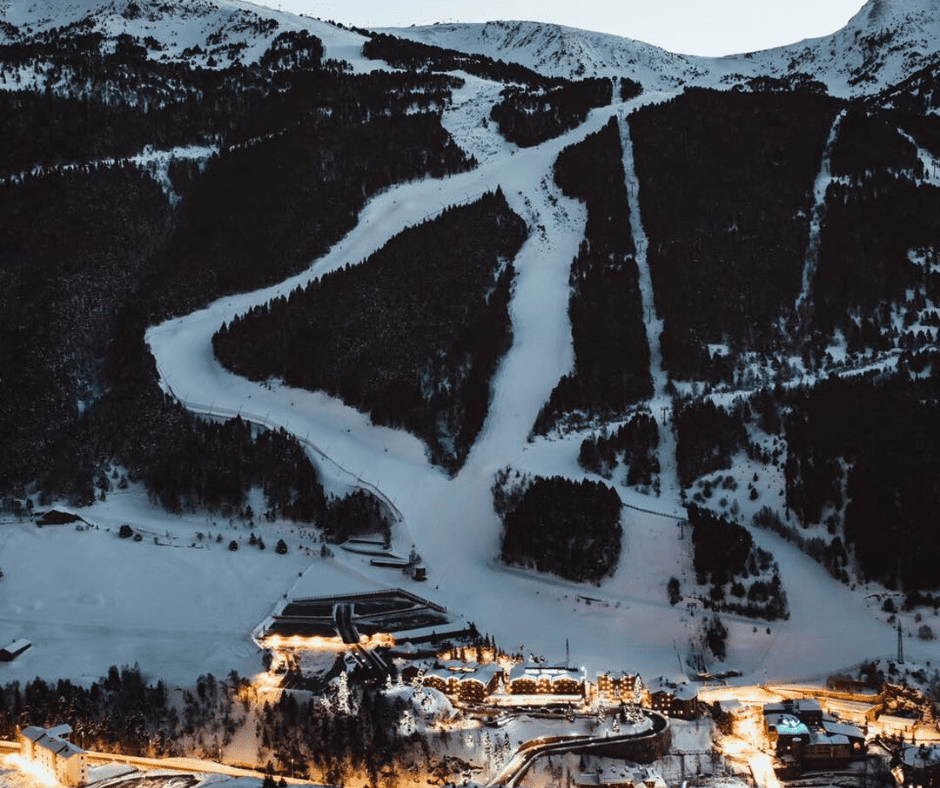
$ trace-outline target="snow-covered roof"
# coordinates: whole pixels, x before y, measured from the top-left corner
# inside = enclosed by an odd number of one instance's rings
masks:
[[[46,735],[52,737],[62,737],[70,735],[73,731],[72,727],[68,723],[62,724],[46,730]]]
[[[849,745],[849,739],[843,735],[838,735],[830,736],[824,733],[814,733],[810,735],[809,740],[811,744],[820,745]]]
[[[69,734],[73,731],[69,724],[61,724],[50,729],[34,726],[24,728],[21,732],[21,736],[33,741],[35,745],[47,750],[61,758],[70,758],[76,755],[84,754],[84,750],[61,737]]]
[[[546,680],[552,682],[568,678],[580,682],[583,678],[582,674],[578,669],[560,666],[554,667],[545,666],[529,663],[521,663],[514,666],[510,673],[510,681],[522,678],[528,678],[534,681]]]
[[[22,651],[31,646],[31,641],[24,639],[16,639],[1,649],[3,651],[12,654]]]
[[[474,680],[479,681],[485,685],[489,684],[495,674],[502,674],[502,668],[495,664],[479,665],[473,673],[465,673],[458,676],[460,681]]]
[[[940,762],[940,747],[930,747],[926,745],[910,745],[904,748],[902,759],[905,765],[913,767],[922,767],[926,765],[934,765]]]
[[[826,732],[831,735],[842,735],[849,738],[864,739],[864,734],[862,730],[856,726],[849,724],[823,720],[823,727]]]

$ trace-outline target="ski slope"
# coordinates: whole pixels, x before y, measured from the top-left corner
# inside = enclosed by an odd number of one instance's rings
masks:
[[[681,578],[686,589],[692,582],[688,539],[681,541],[674,519],[625,509],[625,547],[617,574],[598,589],[500,566],[497,561],[500,529],[489,495],[495,471],[508,465],[526,472],[584,477],[575,460],[580,438],[526,440],[534,418],[560,376],[571,369],[573,358],[567,311],[569,266],[583,232],[585,208],[561,195],[551,179],[552,164],[562,148],[601,128],[612,115],[628,116],[639,104],[664,99],[660,93],[596,110],[581,127],[535,148],[519,149],[505,142],[483,122],[498,94],[498,85],[470,77],[443,120],[454,139],[481,162],[476,170],[451,177],[402,185],[374,198],[362,212],[357,228],[301,275],[257,292],[223,298],[198,312],[151,328],[146,335],[166,388],[185,402],[278,424],[315,445],[352,474],[377,486],[400,510],[404,520],[393,529],[396,550],[406,552],[414,544],[429,568],[429,582],[420,591],[476,623],[481,631],[493,633],[502,646],[559,660],[569,639],[574,661],[593,671],[620,667],[650,676],[672,673],[701,617],[666,602],[665,583],[672,574]],[[271,382],[263,386],[237,377],[220,368],[211,351],[210,337],[222,322],[345,264],[358,264],[401,230],[498,187],[532,230],[515,263],[519,273],[511,306],[515,342],[494,379],[492,406],[483,430],[462,471],[452,480],[428,463],[421,442],[406,433],[371,424],[368,417],[321,393],[296,390]],[[894,632],[869,611],[860,592],[839,585],[810,560],[771,534],[755,533],[756,541],[778,557],[793,613],[790,621],[767,626],[727,616],[733,639],[728,662],[745,671],[745,678],[816,676],[892,650]],[[671,483],[661,499],[648,499],[626,488],[617,488],[626,503],[669,515],[682,511]],[[343,556],[349,570],[391,585],[402,583],[401,576],[368,566],[364,557]],[[333,591],[328,577],[306,576],[304,593]],[[940,655],[935,644],[911,644],[926,660]],[[659,390],[663,375],[661,367],[653,372]],[[348,483],[333,475],[336,488]],[[321,467],[329,481],[330,466]]]
[[[665,100],[669,94],[648,93],[632,101],[595,110],[581,127],[535,148],[517,149],[485,122],[502,86],[470,76],[445,114],[444,124],[457,142],[480,162],[473,172],[400,185],[373,198],[362,211],[357,226],[308,270],[273,287],[223,298],[196,312],[150,328],[146,334],[165,388],[197,413],[242,417],[288,430],[304,441],[330,492],[343,493],[356,484],[374,485],[402,513],[393,530],[394,551],[406,555],[414,544],[428,566],[429,582],[413,588],[494,635],[502,647],[560,662],[570,641],[572,660],[589,672],[622,668],[650,677],[674,673],[703,616],[666,600],[665,583],[675,575],[687,593],[694,588],[688,534],[683,541],[675,517],[683,513],[678,490],[667,482],[661,498],[649,498],[612,480],[625,505],[624,547],[616,574],[595,588],[499,565],[500,523],[492,508],[490,491],[496,471],[508,465],[527,473],[584,478],[576,460],[582,434],[528,440],[533,420],[559,378],[573,367],[571,332],[567,314],[569,266],[584,232],[585,206],[562,195],[553,182],[552,167],[559,152],[618,116],[626,131],[630,112],[644,103]],[[510,308],[515,342],[494,377],[492,404],[486,423],[461,472],[452,479],[428,463],[424,445],[412,435],[372,424],[367,416],[324,394],[292,389],[272,380],[260,385],[230,374],[215,361],[210,339],[221,323],[342,266],[359,264],[401,230],[499,187],[532,231],[515,262],[518,273]],[[133,486],[79,512],[94,528],[39,528],[27,523],[11,524],[0,531],[0,554],[5,575],[0,596],[0,626],[5,636],[30,639],[35,646],[3,669],[3,681],[35,677],[97,679],[112,665],[140,663],[145,675],[184,685],[202,673],[257,672],[261,660],[249,634],[283,596],[345,593],[407,583],[399,572],[369,566],[367,557],[337,551],[335,558],[319,558],[315,531],[287,523],[253,525],[214,516],[173,516],[157,509]],[[744,670],[742,681],[812,677],[893,651],[896,633],[873,613],[881,606],[864,598],[879,589],[848,589],[829,578],[819,566],[771,534],[755,533],[755,540],[777,557],[793,614],[790,621],[766,625],[723,615],[732,635],[728,665]],[[291,546],[287,557],[247,546],[252,526],[271,546],[282,536]],[[937,643],[911,641],[905,646],[910,659],[922,661],[940,659]],[[141,543],[117,539],[116,532],[127,521],[144,535]],[[644,303],[653,304],[652,283],[640,254]],[[653,353],[657,395],[665,384],[665,374]],[[636,208],[633,230],[642,250],[642,217]],[[632,152],[625,152],[625,177],[632,183]],[[772,479],[758,504],[777,493]],[[242,542],[238,552],[226,549],[230,539]]]

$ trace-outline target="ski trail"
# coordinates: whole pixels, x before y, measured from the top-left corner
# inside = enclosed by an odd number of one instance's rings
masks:
[[[515,179],[515,191],[504,191],[511,208],[525,219],[531,234],[513,262],[517,272],[509,309],[513,330],[512,346],[502,360],[491,385],[492,395],[487,421],[471,452],[465,467],[471,472],[486,470],[490,477],[514,458],[525,445],[539,410],[560,378],[573,369],[574,357],[568,308],[570,268],[584,230],[587,214],[582,203],[564,196],[553,181],[549,161],[544,159],[541,167],[534,167],[523,172],[528,184]]]
[[[827,189],[832,180],[831,165],[831,151],[837,137],[839,128],[846,114],[846,110],[842,110],[834,120],[824,150],[820,169],[814,185],[814,204],[810,223],[809,238],[804,263],[801,292],[797,299],[795,309],[798,315],[803,311],[810,297],[812,285],[818,265],[821,225],[825,210],[825,199]]]
[[[678,499],[680,492],[676,461],[676,443],[672,422],[672,399],[666,390],[669,377],[664,367],[660,339],[663,329],[663,320],[657,315],[653,285],[647,255],[649,244],[642,221],[639,199],[639,183],[635,168],[634,150],[628,121],[621,115],[620,126],[623,154],[623,163],[630,213],[631,230],[636,250],[636,262],[650,356],[650,370],[654,391],[649,404],[659,430],[658,456],[660,467],[661,494],[671,499]]]
[[[905,139],[911,143],[915,148],[924,170],[923,182],[940,187],[940,159],[928,151],[919,146],[915,139],[910,135],[901,129],[898,129],[899,134]]]

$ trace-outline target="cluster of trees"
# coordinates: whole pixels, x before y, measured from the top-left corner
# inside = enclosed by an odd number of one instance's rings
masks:
[[[257,381],[277,375],[293,386],[324,390],[371,414],[375,422],[408,429],[426,441],[433,461],[453,471],[461,466],[482,425],[489,406],[490,382],[498,361],[511,345],[511,321],[508,309],[514,272],[511,262],[528,234],[524,222],[512,212],[499,190],[465,206],[445,210],[439,217],[402,232],[361,265],[336,271],[223,326],[213,339],[216,355],[227,368]]]
[[[692,528],[692,539],[694,548],[693,561],[697,581],[700,585],[713,584],[708,597],[702,601],[706,608],[772,620],[788,617],[787,601],[772,554],[755,546],[749,532],[741,525],[712,511],[692,504],[688,508],[688,518]],[[751,577],[755,578],[747,587],[742,581]],[[771,572],[770,580],[761,579]]]
[[[138,666],[110,667],[107,675],[85,687],[65,679],[53,683],[37,678],[23,686],[16,682],[0,687],[0,734],[5,739],[15,739],[16,729],[32,725],[47,727],[68,723],[73,729],[72,740],[82,748],[141,756],[175,756],[192,753],[197,747],[186,747],[186,738],[195,745],[202,743],[201,752],[207,756],[218,752],[218,745],[211,747],[208,742],[227,744],[243,720],[245,711],[238,699],[248,682],[233,671],[222,681],[209,674],[199,677],[195,693],[185,690],[181,711],[171,702],[165,682],[147,683]]]
[[[321,61],[322,43],[305,31],[281,33],[258,63],[215,70],[194,68],[187,64],[149,59],[139,40],[123,33],[110,51],[102,33],[84,32],[81,23],[45,32],[16,43],[0,45],[0,82],[6,88],[0,92],[0,133],[7,142],[0,154],[0,173],[15,173],[41,167],[132,156],[148,145],[159,150],[181,145],[225,143],[260,107],[270,89],[277,93],[290,88],[291,80],[302,72],[333,73]],[[33,65],[41,81],[55,86],[55,90],[29,89],[19,84],[21,70]]]
[[[940,548],[940,535],[933,525],[940,501],[940,410],[940,370],[936,354],[925,377],[913,380],[905,374],[827,379],[811,390],[794,391],[792,409],[785,422],[789,452],[785,468],[787,503],[805,525],[816,524],[827,507],[843,513],[844,542],[853,549],[861,577],[904,589],[939,587],[934,558]]]
[[[622,535],[620,499],[615,490],[600,483],[586,480],[578,482],[556,476],[549,478],[538,477],[532,481],[515,507],[503,516],[504,529],[501,556],[504,563],[531,567],[543,572],[549,572],[573,581],[598,583],[617,569],[621,551]]]
[[[98,166],[26,177],[21,181],[0,183],[0,338],[0,383],[6,395],[0,400],[0,490],[19,494],[24,484],[37,479],[43,488],[68,494],[91,489],[91,469],[73,458],[86,442],[83,426],[91,416],[87,409],[110,385],[104,358],[120,327],[121,308],[147,280],[153,255],[165,244],[172,227],[172,213],[164,194],[151,177],[130,165]]]
[[[889,170],[921,176],[923,168],[914,145],[899,133],[897,117],[884,112],[878,113],[859,105],[850,105],[841,123],[836,141],[832,148],[830,163],[833,176],[857,179],[865,177],[866,173],[882,170]]]
[[[363,55],[368,58],[384,61],[394,68],[415,72],[432,71],[463,71],[473,75],[500,82],[526,84],[534,87],[545,88],[564,84],[566,79],[548,77],[516,63],[507,63],[484,55],[463,53],[382,33],[375,33],[371,31],[360,31],[371,37],[363,45]]]
[[[157,277],[162,311],[171,314],[185,312],[215,296],[264,286],[302,269],[354,227],[360,210],[371,195],[395,183],[424,176],[441,177],[473,166],[440,124],[440,105],[433,111],[409,113],[411,105],[432,100],[435,91],[451,83],[441,77],[385,74],[356,76],[316,73],[296,75],[289,90],[269,96],[233,138],[246,140],[227,147],[211,161],[181,203],[176,231],[161,259]]]
[[[493,106],[490,117],[497,123],[500,132],[506,140],[522,147],[530,147],[554,138],[584,122],[591,109],[610,104],[613,94],[612,80],[605,78],[590,78],[543,90],[532,90],[525,87],[511,86],[504,89],[501,94],[501,101]]]
[[[857,325],[856,348],[886,349],[896,337],[896,330],[890,316],[891,308],[903,308],[909,290],[916,292],[928,290],[936,297],[940,283],[940,274],[911,262],[909,254],[912,249],[931,248],[940,241],[940,189],[929,185],[919,185],[907,175],[878,170],[850,183],[834,183],[827,192],[825,222],[822,235],[814,293],[816,321],[826,335],[841,327],[848,338]]]
[[[800,292],[802,272],[807,245],[813,189],[828,135],[839,106],[834,99],[812,92],[749,93],[691,89],[667,103],[644,107],[630,117],[644,226],[650,243],[649,258],[658,314],[664,318],[662,349],[666,368],[677,378],[707,380],[728,379],[723,357],[709,353],[708,344],[726,343],[734,355],[743,350],[766,350],[782,340],[781,321],[785,323]]]
[[[735,454],[748,447],[744,403],[738,403],[727,409],[716,404],[709,398],[689,399],[674,402],[673,422],[677,435],[676,457],[679,480],[684,487],[690,486],[697,478],[714,471],[730,468]]]
[[[345,785],[354,772],[365,773],[369,785],[377,786],[386,772],[402,771],[419,761],[427,771],[432,767],[430,750],[426,739],[415,732],[404,734],[402,722],[411,713],[403,696],[392,699],[374,687],[352,682],[320,698],[307,699],[291,692],[283,692],[274,703],[265,702],[258,716],[257,731],[262,751],[270,753],[269,770],[293,776],[320,779],[331,785]],[[339,683],[344,684],[345,673]]]
[[[602,130],[563,150],[555,163],[555,180],[566,195],[585,201],[588,212],[585,238],[572,265],[570,276],[571,295],[569,305],[575,360],[575,371],[561,379],[537,417],[533,431],[542,435],[573,411],[584,411],[593,416],[611,418],[623,414],[633,403],[652,394],[649,348],[643,323],[642,304],[623,165],[623,151],[617,119],[613,118]]]
[[[654,483],[654,478],[660,471],[659,461],[656,451],[659,441],[658,427],[655,420],[649,412],[643,411],[635,414],[615,432],[610,434],[604,433],[584,440],[580,446],[578,461],[582,468],[610,479],[614,470],[620,462],[627,466],[626,483],[631,486],[640,485],[648,486]]]

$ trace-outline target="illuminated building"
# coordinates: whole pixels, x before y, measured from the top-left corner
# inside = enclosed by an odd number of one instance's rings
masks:
[[[512,668],[509,678],[508,687],[510,693],[514,695],[583,695],[586,683],[583,671],[567,667],[546,667],[538,664],[526,663],[520,663]]]
[[[622,672],[597,673],[597,690],[600,695],[615,699],[633,700],[638,684],[642,693],[643,689],[642,682],[637,674]]]
[[[72,744],[63,737],[71,733],[71,727],[66,724],[48,730],[40,727],[28,727],[19,732],[20,753],[22,757],[40,766],[60,783],[71,787],[86,785],[88,776],[85,751]]]

